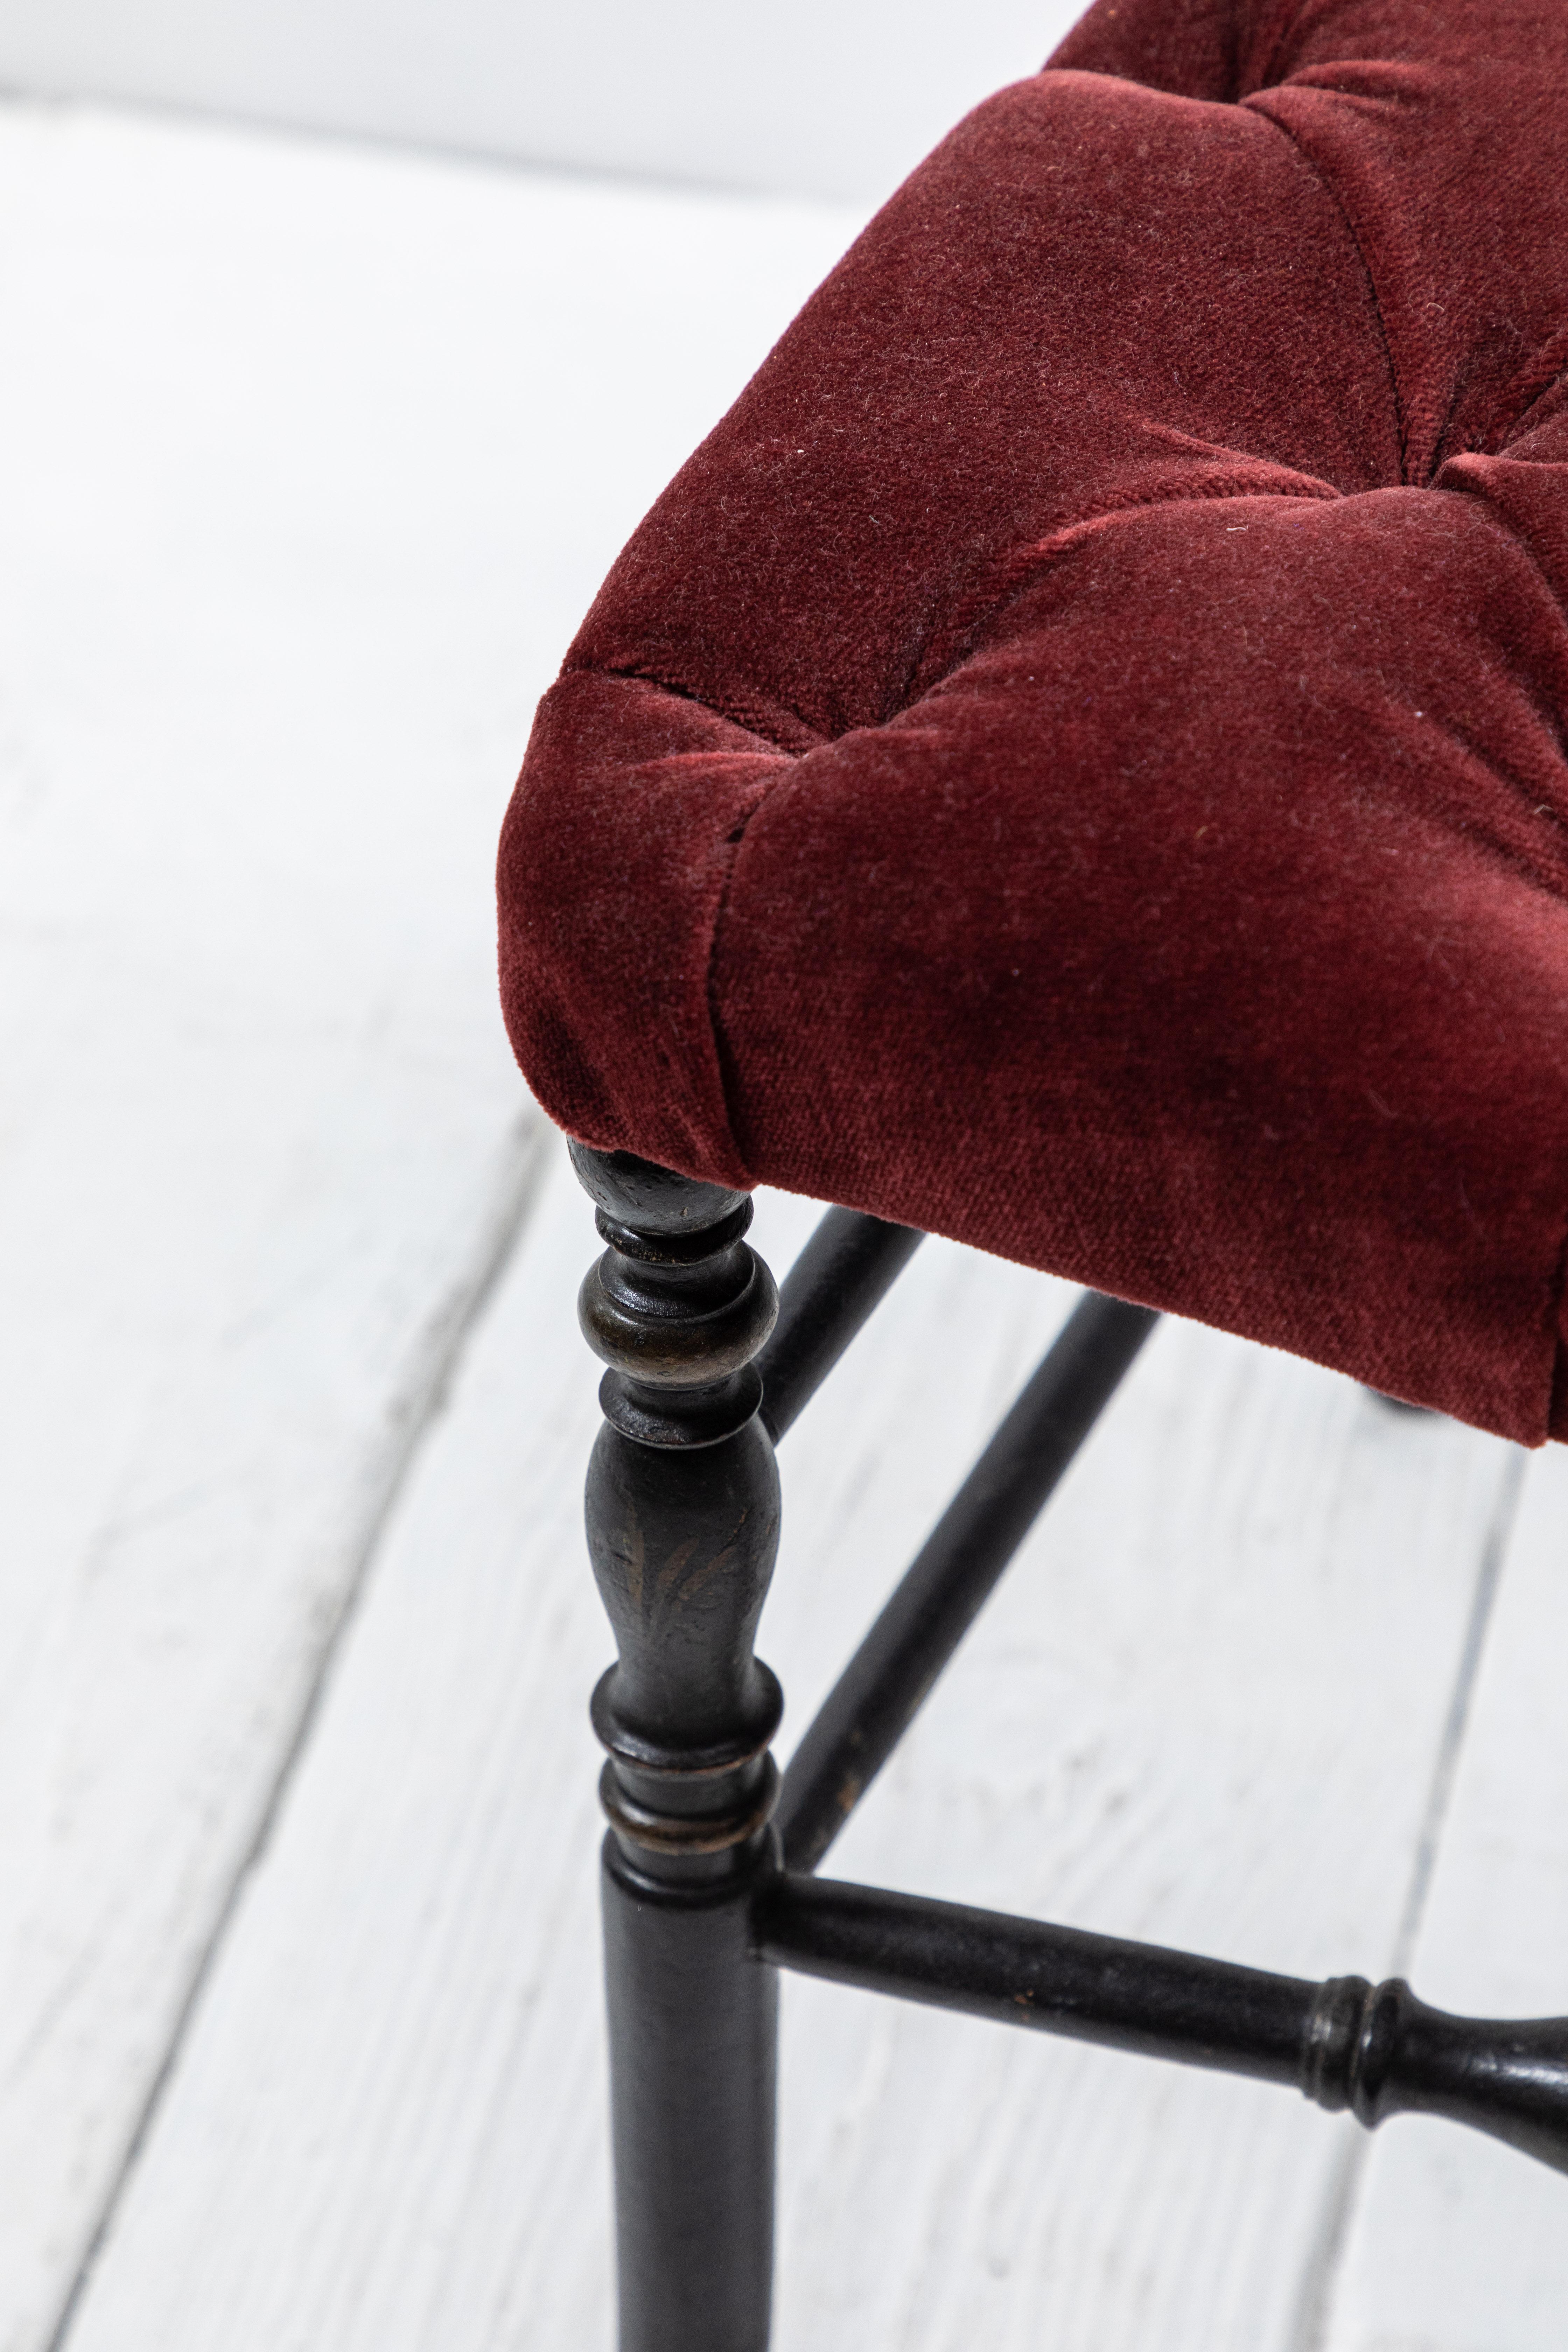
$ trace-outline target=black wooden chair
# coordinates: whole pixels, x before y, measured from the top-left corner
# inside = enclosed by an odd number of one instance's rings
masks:
[[[782,1287],[748,1246],[749,1196],[575,1144],[572,1155],[607,1248],[584,1282],[579,1311],[588,1342],[609,1367],[586,1493],[589,1552],[620,1655],[594,1693],[593,1721],[605,1748],[604,1894],[623,2352],[763,2352],[770,2335],[777,1971],[784,1967],[1029,2028],[1279,2083],[1371,2126],[1395,2112],[1428,2112],[1468,2123],[1568,2170],[1568,2020],[1478,2023],[1427,2008],[1405,1985],[1350,1976],[1315,1984],[1173,1951],[815,1876],[839,1830],[888,1759],[1158,1319],[1147,1309],[1086,1293],[803,1737],[782,1780],[768,1751],[784,1704],[776,1679],[752,1650],[777,1549],[782,1506],[775,1448],[914,1252],[917,1231],[831,1209]]]
[[[625,2352],[761,2352],[768,2333],[776,1970],[783,1968],[1286,2084],[1372,2125],[1401,2108],[1455,2116],[1568,2169],[1568,2021],[1478,2025],[1353,1976],[1317,1985],[814,1875],[1163,1308],[1277,1346],[1525,1444],[1568,1433],[1568,8],[1556,0],[1096,0],[1047,70],[978,108],[883,208],[632,538],[542,700],[501,844],[501,994],[521,1066],[574,1149],[608,1248],[583,1294],[607,1423],[588,1478],[589,1547],[620,1651],[593,1707],[606,1748],[605,1880]],[[768,1754],[782,1696],[752,1647],[779,1535],[775,1445],[918,1243],[917,1225],[1092,1286],[779,1777]],[[776,1294],[744,1242],[756,1183],[842,1204]]]

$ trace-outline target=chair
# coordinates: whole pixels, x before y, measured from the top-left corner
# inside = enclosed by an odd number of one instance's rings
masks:
[[[624,2352],[758,2352],[768,2333],[776,1970],[781,1967],[1285,2084],[1371,2125],[1403,2108],[1448,2115],[1568,2169],[1568,2021],[1477,2023],[1352,1976],[1317,1985],[813,1874],[1163,1309],[1195,1316],[1530,1444],[1568,1435],[1563,1294],[1568,1189],[1568,15],[1542,0],[1099,0],[1047,67],[963,122],[880,213],[630,541],[541,708],[501,845],[502,993],[520,1064],[572,1145],[607,1247],[582,1294],[606,1421],[588,1474],[588,1543],[619,1653],[593,1701],[606,1762],[605,1895]],[[781,1696],[752,1646],[778,1538],[777,1443],[928,1229],[1083,1282],[1087,1296],[803,1740],[781,1783],[768,1752]],[[745,1243],[751,1188],[763,1181],[837,1202],[779,1295]]]

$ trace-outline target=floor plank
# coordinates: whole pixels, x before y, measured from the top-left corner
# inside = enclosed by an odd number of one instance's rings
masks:
[[[1568,1753],[1563,1722],[1563,1664],[1568,1654],[1568,1454],[1558,1447],[1531,1460],[1422,1932],[1412,1958],[1412,1979],[1423,1998],[1464,2014],[1553,2017],[1568,2011]],[[1324,2352],[1559,2352],[1568,2328],[1568,2181],[1483,2137],[1416,2117],[1393,2120],[1373,2140],[1324,2336]]]
[[[285,1766],[402,1466],[526,1203],[537,1141],[495,1012],[490,877],[496,832],[533,702],[619,540],[848,236],[855,216],[825,209],[647,194],[76,110],[0,106],[0,2348],[37,2352],[50,2341]]]
[[[583,1705],[608,1646],[581,1552],[577,1495],[595,1417],[593,1371],[571,1336],[571,1300],[591,1243],[587,1213],[559,1166],[407,1488],[270,1851],[251,1883],[70,2338],[70,2352],[166,2351],[471,2352],[609,2343],[610,2315],[594,1880],[595,1762]],[[1489,1539],[1511,1489],[1516,1456],[1454,1425],[1394,1412],[1341,1380],[1192,1327],[1165,1326],[833,1862],[841,1871],[1310,1972],[1382,1968],[1401,1933]],[[780,2352],[1050,2344],[1075,2352],[1292,2352],[1345,2142],[1340,2126],[1280,2093],[1089,2053],[802,1982],[786,1998]],[[785,1744],[1067,1305],[1058,1285],[931,1243],[786,1444],[786,1541],[761,1643],[791,1694]],[[782,1265],[806,1226],[805,1205],[767,1197],[758,1228]]]

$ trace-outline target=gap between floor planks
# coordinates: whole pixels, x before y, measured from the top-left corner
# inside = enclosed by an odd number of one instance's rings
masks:
[[[594,1370],[573,1333],[573,1297],[594,1237],[561,1160],[407,1487],[271,1848],[252,1879],[69,2339],[69,2350],[225,2352],[488,2352],[609,2342],[609,2252],[594,1879],[595,1761],[582,1707],[608,1646],[581,1552],[580,1475],[595,1422]],[[1333,1376],[1173,1322],[1163,1329],[833,1862],[838,1871],[1313,1973],[1384,1969],[1396,1957],[1441,1801],[1488,1555],[1518,1470],[1509,1450],[1450,1424],[1396,1414]],[[799,1981],[786,1987],[779,2347],[1062,2346],[1069,2352],[1295,2352],[1321,2294],[1328,2225],[1350,2131],[1277,2091],[1051,2043]],[[784,1448],[786,1540],[763,1637],[798,1725],[1066,1307],[1062,1286],[931,1243]],[[759,1223],[782,1266],[810,1224],[807,1204],[764,1197]]]
[[[0,1142],[0,2352],[43,2352],[107,2205],[276,1787],[398,1465],[436,1391],[453,1330],[515,1213],[531,1139],[496,1008],[491,900],[495,835],[533,706],[616,548],[853,232],[857,211],[618,188],[78,108],[0,103],[0,206],[25,228],[0,247],[7,352],[0,389],[0,472],[11,561],[0,575],[0,1056],[6,1080]],[[692,282],[727,289],[693,315]]]
[[[1568,1654],[1568,1452],[1557,1446],[1531,1460],[1487,1649],[1480,1662],[1468,1730],[1411,1971],[1426,1998],[1463,2014],[1562,2015],[1568,2008],[1568,1741],[1563,1735],[1563,1662]],[[1367,2150],[1364,2179],[1321,2319],[1322,2352],[1561,2352],[1568,2325],[1568,2180],[1484,2139],[1414,2118],[1380,2133]]]

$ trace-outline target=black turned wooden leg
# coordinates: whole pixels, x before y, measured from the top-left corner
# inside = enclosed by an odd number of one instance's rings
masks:
[[[783,1707],[777,1680],[752,1656],[753,1635],[776,1556],[781,1503],[773,1444],[758,1415],[763,1386],[752,1362],[776,1319],[777,1296],[769,1272],[746,1245],[749,1197],[675,1176],[626,1154],[601,1154],[574,1143],[571,1155],[609,1248],[584,1283],[579,1312],[588,1342],[609,1366],[599,1391],[606,1423],[590,1461],[586,1502],[589,1550],[619,1655],[594,1695],[594,1725],[609,1755],[600,1789],[610,1823],[603,1866],[622,2352],[765,2352],[771,2305],[777,1972],[751,1956],[750,1910],[760,1885],[778,1865],[770,1818],[779,1785],[768,1748]]]

